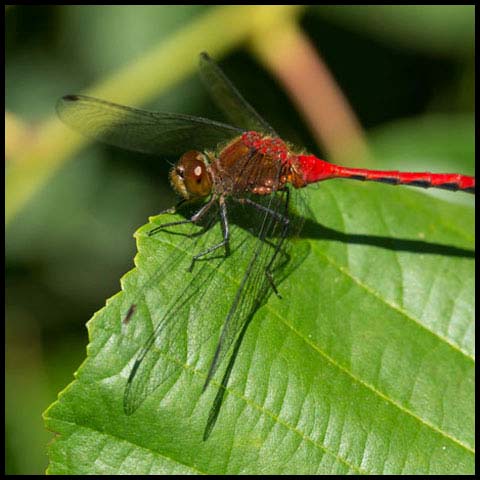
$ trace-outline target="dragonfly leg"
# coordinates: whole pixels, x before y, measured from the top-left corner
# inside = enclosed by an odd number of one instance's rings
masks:
[[[166,228],[179,225],[191,223],[195,223],[200,220],[203,216],[210,208],[213,204],[216,198],[212,197],[212,199],[203,206],[189,219],[173,222],[166,223],[158,226],[148,232],[148,235],[151,236]],[[161,214],[166,213],[175,213],[179,207],[187,201],[183,198],[175,207],[167,209],[161,212]]]
[[[191,264],[189,268],[190,273],[192,271],[195,263],[198,259],[220,248],[225,247],[225,256],[229,256],[230,252],[229,237],[230,236],[226,205],[224,198],[220,196],[219,200],[220,212],[221,225],[223,237],[223,240],[217,244],[210,247],[204,251],[197,254],[193,256]]]
[[[267,278],[275,294],[280,298],[282,298],[274,282],[273,275],[271,270],[283,243],[287,235],[290,221],[286,215],[288,211],[289,197],[289,192],[288,188],[285,188],[286,195],[285,208],[285,214],[281,214],[248,198],[234,198],[238,203],[250,205],[272,216],[283,224],[280,241],[275,247],[275,251],[270,261],[265,270]]]

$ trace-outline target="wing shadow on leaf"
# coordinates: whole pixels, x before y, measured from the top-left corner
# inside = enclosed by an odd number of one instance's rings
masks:
[[[300,238],[305,239],[328,240],[351,244],[364,245],[373,246],[389,250],[410,252],[412,253],[431,254],[458,257],[471,258],[475,258],[475,251],[458,247],[436,243],[420,240],[405,239],[383,236],[363,234],[356,234],[346,233],[324,226],[317,222],[308,219],[305,220],[303,229],[300,234]]]

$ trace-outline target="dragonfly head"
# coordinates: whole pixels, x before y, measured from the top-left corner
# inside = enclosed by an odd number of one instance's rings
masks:
[[[195,198],[200,198],[209,195],[212,189],[212,181],[210,173],[207,168],[206,158],[204,154],[198,151],[187,151],[180,159],[170,172],[170,181],[173,187],[179,195],[188,200]]]

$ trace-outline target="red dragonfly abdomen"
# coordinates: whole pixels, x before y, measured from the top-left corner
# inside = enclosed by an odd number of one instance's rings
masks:
[[[298,155],[296,165],[294,165],[295,175],[292,182],[294,186],[299,187],[305,186],[312,183],[332,178],[346,178],[365,181],[373,181],[397,185],[407,185],[425,188],[438,188],[453,191],[462,191],[475,194],[475,177],[457,174],[441,174],[425,172],[411,172],[385,171],[343,167],[323,161],[312,155]]]

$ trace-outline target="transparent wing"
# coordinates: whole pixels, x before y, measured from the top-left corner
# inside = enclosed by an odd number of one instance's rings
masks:
[[[191,238],[188,234],[198,231],[197,227],[189,226],[185,229],[161,232],[148,240],[153,245],[160,243],[155,249],[160,258],[145,250],[139,258],[140,263],[135,276],[129,277],[123,287],[125,292],[123,315],[127,312],[128,321],[124,328],[130,339],[140,332],[146,337],[141,348],[136,354],[124,392],[124,410],[127,415],[132,415],[150,394],[173,377],[178,376],[189,362],[189,356],[193,355],[197,356],[210,337],[215,341],[218,334],[218,325],[211,321],[210,307],[218,295],[216,282],[221,281],[215,278],[218,270],[226,259],[222,257],[200,264],[192,273],[188,270],[191,260],[192,252],[200,251],[218,240],[221,235],[219,228],[213,228],[216,222],[217,212],[212,212],[204,225],[207,230],[201,235]],[[132,297],[129,292],[139,292]]]
[[[124,392],[124,410],[127,415],[133,414],[150,394],[176,374],[178,375],[188,362],[187,334],[190,329],[198,330],[196,334],[197,348],[200,349],[202,344],[207,341],[209,336],[213,336],[216,331],[201,321],[204,317],[200,319],[190,319],[188,312],[192,303],[198,304],[201,297],[207,293],[211,271],[205,264],[196,274],[194,280],[188,283],[170,305],[137,355],[130,373]],[[146,307],[146,302],[142,305],[145,316],[153,319],[161,308]],[[192,325],[201,323],[201,329]]]
[[[164,155],[177,155],[189,150],[202,150],[213,147],[242,133],[240,129],[204,118],[178,114],[147,111],[124,106],[91,97],[79,95],[69,95],[60,99],[57,104],[57,112],[62,121],[69,126],[88,137],[117,147],[149,154]]]
[[[246,324],[265,301],[272,289],[267,276],[267,270],[274,270],[280,260],[280,256],[285,254],[284,250],[277,253],[288,233],[285,229],[285,224],[281,219],[287,207],[286,202],[287,195],[286,191],[281,191],[264,198],[255,198],[256,207],[251,205],[245,206],[243,215],[248,215],[248,222],[241,227],[248,230],[256,240],[252,245],[252,249],[244,254],[248,260],[242,279],[225,320],[213,359],[210,366],[204,388],[206,388],[227,355]],[[270,265],[275,255],[277,261],[275,265]]]
[[[129,415],[135,412],[147,397],[168,380],[176,380],[186,365],[194,363],[193,358],[209,360],[209,369],[205,387],[228,355],[234,351],[233,345],[242,336],[241,332],[271,291],[265,272],[281,235],[282,225],[273,217],[269,216],[264,219],[264,212],[251,207],[231,202],[229,208],[232,214],[231,233],[231,255],[225,258],[224,251],[197,262],[192,272],[187,271],[193,255],[217,243],[223,236],[217,224],[218,212],[213,210],[206,221],[207,231],[195,237],[178,238],[180,231],[160,233],[150,240],[164,244],[163,261],[156,262],[151,251],[140,266],[145,279],[131,280],[132,284],[123,286],[126,293],[122,310],[122,318],[129,318],[124,327],[132,335],[142,324],[145,335],[142,348],[136,353],[124,393],[124,412]],[[282,192],[275,199],[281,203],[277,208],[283,207]],[[266,234],[259,242],[258,229]],[[129,291],[141,292],[133,297],[128,295]],[[211,430],[217,410],[208,425]],[[224,319],[222,330],[216,320]],[[212,361],[211,353],[216,344],[216,351]],[[214,403],[219,409],[220,400]],[[240,286],[235,280],[241,278]],[[226,385],[228,377],[221,382]]]
[[[255,110],[243,97],[218,66],[209,56],[207,53],[203,52],[200,56],[199,66],[200,70],[200,75],[206,88],[217,105],[231,122],[243,129],[256,131],[266,133],[273,136],[278,136],[273,129]]]

